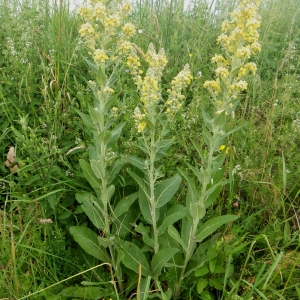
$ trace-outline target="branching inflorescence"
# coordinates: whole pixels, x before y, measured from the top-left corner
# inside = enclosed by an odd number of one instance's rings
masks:
[[[224,56],[219,54],[214,55],[211,61],[217,65],[215,70],[216,80],[205,81],[204,86],[209,90],[215,101],[214,103],[218,114],[224,111],[228,114],[233,112],[236,102],[236,100],[242,91],[246,90],[248,85],[247,80],[249,76],[255,74],[257,68],[254,62],[245,63],[252,55],[260,51],[261,47],[258,41],[259,35],[257,30],[260,25],[260,17],[257,12],[258,7],[260,0],[240,0],[237,8],[231,14],[232,19],[222,22],[222,29],[223,33],[218,37],[217,41],[222,47],[225,53]]]

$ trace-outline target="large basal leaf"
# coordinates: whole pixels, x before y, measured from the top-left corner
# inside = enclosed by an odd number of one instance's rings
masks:
[[[139,272],[139,265],[141,265],[142,275],[146,276],[150,275],[149,269],[150,271],[149,265],[145,256],[143,252],[134,244],[126,241],[123,245],[122,248],[124,253],[124,257],[122,261],[125,266],[138,274]]]
[[[158,228],[158,235],[159,235],[163,234],[168,227],[169,226],[174,224],[175,222],[180,220],[185,217],[186,213],[186,208],[183,206],[179,204],[177,204],[173,206],[168,210],[167,216],[163,219],[162,223]]]
[[[97,234],[90,229],[86,227],[80,226],[74,226],[70,227],[70,232],[73,236],[75,240],[81,247],[87,253],[100,260],[100,261],[110,263],[110,259],[107,254],[105,249],[104,249],[100,246],[97,238]]]
[[[179,249],[175,248],[166,248],[168,249],[163,249],[161,250],[153,256],[151,263],[152,272],[156,275],[159,276],[161,273],[162,268],[165,267],[166,263],[178,252],[180,251]]]
[[[176,175],[163,181],[155,187],[155,195],[156,207],[159,208],[163,206],[170,201],[175,194],[179,188],[182,180],[180,176],[177,173]]]
[[[84,175],[90,184],[95,190],[99,190],[100,188],[100,183],[101,185],[100,179],[97,178],[94,173],[91,167],[91,165],[84,160],[83,159],[79,159],[79,162],[82,170],[84,174]]]
[[[213,218],[206,222],[200,227],[198,232],[196,236],[196,241],[199,242],[200,242],[208,236],[216,231],[218,228],[227,223],[230,222],[234,221],[239,218],[239,216],[233,215],[222,215],[224,216],[220,216]]]
[[[89,193],[76,193],[75,197],[80,204],[81,202],[81,207],[95,227],[101,230],[104,230],[105,226],[105,221],[103,215],[103,206],[99,200],[93,195]]]

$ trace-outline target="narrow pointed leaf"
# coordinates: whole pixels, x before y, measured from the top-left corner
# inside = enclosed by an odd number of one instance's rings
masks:
[[[163,140],[158,142],[155,146],[156,147],[155,160],[156,161],[160,160],[161,158],[165,156],[168,150],[173,143],[175,141],[172,139],[168,139],[170,140]]]
[[[76,111],[80,116],[82,120],[87,127],[89,129],[93,132],[95,129],[96,131],[96,126],[94,125],[92,120],[90,116],[81,112],[78,110],[76,110]]]
[[[176,175],[170,178],[165,180],[156,186],[155,193],[156,207],[159,208],[163,206],[170,201],[175,194],[179,188],[182,180],[180,176],[177,173]]]
[[[91,165],[84,160],[83,159],[79,159],[79,162],[82,170],[84,174],[84,175],[90,184],[94,189],[100,189],[100,184],[101,184],[100,180],[96,177],[91,167]]]
[[[146,169],[145,164],[143,160],[135,156],[131,155],[127,155],[126,158],[127,161],[136,167],[143,172],[146,173]]]
[[[80,204],[81,202],[81,207],[95,227],[101,230],[105,229],[105,222],[103,214],[103,206],[99,199],[97,199],[94,195],[87,193],[76,193],[75,197]]]
[[[126,123],[124,122],[120,124],[111,131],[111,138],[108,144],[108,146],[112,146],[116,143],[120,136],[122,132],[122,130]]]
[[[152,272],[156,275],[158,276],[161,275],[162,268],[165,267],[166,263],[178,252],[180,251],[179,249],[175,248],[169,248],[161,250],[153,256],[151,263]]]
[[[168,226],[172,225],[176,222],[180,220],[185,217],[186,213],[186,208],[183,206],[179,204],[175,204],[177,205],[172,206],[168,212],[166,218],[163,219],[162,223],[158,228],[158,235],[159,235],[163,234],[168,227]]]
[[[100,245],[97,238],[98,237],[96,233],[90,229],[86,227],[80,226],[74,226],[70,227],[70,232],[73,236],[75,240],[81,247],[84,250],[89,254],[103,262],[111,263],[110,262],[110,260],[105,250]]]
[[[124,258],[122,261],[125,266],[131,270],[137,273],[139,272],[139,265],[141,265],[142,273],[143,277],[149,275],[149,265],[145,256],[143,252],[135,245],[135,244],[125,241],[122,247],[124,254]]]
[[[97,160],[91,159],[90,164],[93,172],[98,179],[102,179],[103,180],[105,176],[105,169],[103,165],[99,160]]]
[[[219,216],[211,219],[203,224],[200,228],[196,236],[196,241],[199,242],[200,242],[211,234],[215,232],[218,228],[227,223],[230,222],[237,220],[239,217],[240,216],[232,215],[222,215],[224,216]]]
[[[184,243],[179,234],[177,230],[174,226],[170,225],[168,228],[168,234],[175,240],[180,244],[185,252],[188,252],[187,246]]]
[[[129,208],[134,202],[138,197],[139,192],[136,192],[132,194],[128,196],[127,196],[119,201],[114,209],[114,216],[117,218],[121,216],[123,214],[128,211]]]

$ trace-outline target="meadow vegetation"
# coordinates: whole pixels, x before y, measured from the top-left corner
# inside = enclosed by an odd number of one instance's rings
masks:
[[[69,1],[17,0],[0,0],[0,149],[1,153],[0,176],[0,299],[164,299],[288,299],[300,299],[300,81],[300,0],[219,0],[213,5],[204,0],[192,1],[187,9],[181,0],[128,2],[119,0],[100,1],[92,0],[74,12],[70,10]]]

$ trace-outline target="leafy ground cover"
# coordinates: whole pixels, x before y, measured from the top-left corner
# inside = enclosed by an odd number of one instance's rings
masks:
[[[0,299],[296,299],[300,299],[300,213],[299,202],[300,60],[300,0],[238,0],[221,0],[213,5],[201,0],[185,8],[182,1],[141,1],[131,4],[119,1],[91,1],[76,13],[69,11],[70,3],[63,1],[51,3],[39,0],[10,1],[0,0],[1,29],[0,34],[0,147],[1,153],[0,176]]]

